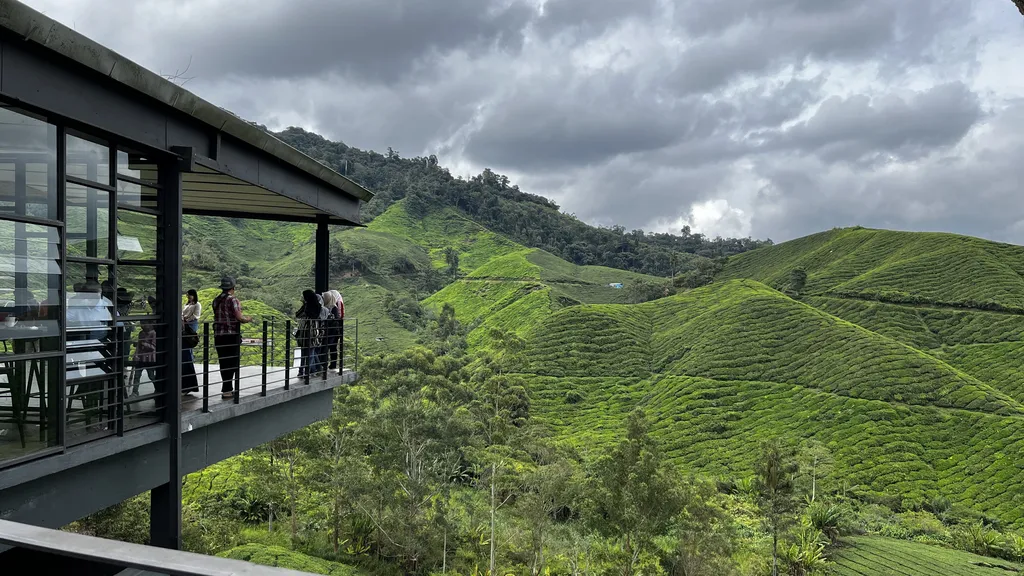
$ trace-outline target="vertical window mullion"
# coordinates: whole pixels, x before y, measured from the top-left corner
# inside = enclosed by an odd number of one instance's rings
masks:
[[[59,264],[61,272],[58,294],[59,306],[61,311],[59,319],[61,327],[60,336],[61,364],[58,371],[58,392],[57,396],[58,404],[57,416],[58,446],[66,448],[66,432],[67,404],[66,375],[67,352],[66,343],[67,339],[66,282],[67,233],[66,172],[66,134],[63,127],[57,127],[57,160],[56,165],[57,200],[59,220],[65,225],[60,227],[59,234]]]

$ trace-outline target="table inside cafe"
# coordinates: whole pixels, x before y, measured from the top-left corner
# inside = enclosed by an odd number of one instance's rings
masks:
[[[47,359],[33,358],[11,361],[4,357],[44,352],[40,349],[41,341],[60,338],[60,323],[55,320],[30,320],[20,321],[9,315],[0,325],[0,422],[17,425],[22,447],[26,444],[25,424],[35,424],[39,426],[40,440],[45,442],[46,432],[45,428],[47,405],[47,398],[57,399],[58,378],[47,378],[45,366]],[[29,419],[29,413],[38,411],[39,415],[37,419]]]

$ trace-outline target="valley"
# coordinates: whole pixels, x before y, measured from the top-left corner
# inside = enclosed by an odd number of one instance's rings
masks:
[[[359,324],[359,351],[367,365],[361,384],[338,396],[335,417],[325,426],[196,475],[186,498],[197,506],[195,522],[211,522],[210,506],[238,507],[240,497],[292,507],[287,516],[304,518],[307,528],[258,536],[250,527],[228,541],[204,544],[206,551],[258,557],[248,544],[276,545],[273,562],[299,562],[302,552],[339,562],[329,573],[358,571],[419,573],[420,568],[404,564],[409,545],[429,536],[415,532],[381,545],[387,527],[445,517],[405,501],[382,516],[363,507],[375,489],[362,483],[391,468],[357,452],[300,460],[302,469],[316,472],[301,488],[307,512],[297,508],[298,477],[271,471],[265,464],[320,448],[320,435],[372,450],[382,449],[363,434],[385,434],[387,418],[440,418],[453,424],[418,431],[439,457],[510,467],[526,477],[544,467],[550,449],[565,455],[582,474],[622,442],[632,415],[642,411],[667,468],[718,485],[717,505],[729,514],[742,542],[731,554],[740,573],[758,573],[766,538],[750,496],[761,443],[780,438],[804,451],[811,445],[827,452],[829,466],[814,474],[825,495],[852,516],[840,542],[827,548],[837,574],[924,574],[907,566],[954,560],[954,547],[1013,559],[1012,545],[999,544],[999,552],[964,543],[971,525],[1011,544],[1024,527],[1024,404],[1024,248],[949,234],[840,228],[776,245],[750,241],[673,239],[610,230],[621,239],[616,255],[597,259],[582,253],[572,262],[573,242],[550,240],[576,225],[570,216],[531,239],[527,223],[516,238],[487,226],[461,207],[466,199],[391,193],[387,206],[371,204],[368,226],[332,232],[331,281],[345,296],[347,316]],[[313,264],[312,226],[188,217],[185,255],[187,285],[206,289],[224,272],[238,276],[244,305],[276,320],[293,315]],[[424,490],[422,497],[443,498],[463,546],[487,556],[465,531],[482,530],[483,494],[498,473],[467,467],[468,479]],[[591,513],[564,502],[566,517],[551,524],[559,543],[552,553],[567,574],[567,533]],[[369,548],[327,549],[294,539],[302,530],[364,539]],[[488,431],[497,417],[513,422],[518,410],[529,420],[530,440],[509,429],[497,439]],[[510,192],[509,204],[547,215],[537,221],[555,222],[556,208]],[[435,435],[474,413],[461,441]],[[507,536],[527,549],[527,527],[514,511],[505,519],[523,533]],[[427,403],[434,412],[391,412],[411,401]],[[543,489],[505,487],[512,502]],[[396,462],[394,490],[411,490],[399,477],[412,473]],[[237,493],[211,480],[227,474],[242,489]],[[412,458],[404,436],[387,449]],[[338,509],[314,511],[322,498],[334,498]],[[982,574],[969,562],[949,574]],[[394,555],[371,562],[364,555],[371,549]],[[930,528],[903,528],[920,516]],[[489,400],[495,408],[489,417],[477,413]],[[254,486],[272,479],[274,495]],[[332,525],[343,518],[367,527]]]

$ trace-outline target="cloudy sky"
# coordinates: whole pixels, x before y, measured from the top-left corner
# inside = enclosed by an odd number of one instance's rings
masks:
[[[1024,20],[1009,0],[28,0],[28,4],[157,72],[169,75],[188,66],[186,87],[233,112],[276,129],[297,125],[361,148],[398,150],[404,157],[435,153],[458,174],[478,173],[484,166],[509,175],[525,190],[549,196],[587,222],[674,232],[685,224],[710,235],[769,237],[778,241],[837,226],[859,225],[902,229],[951,231],[1024,244]]]

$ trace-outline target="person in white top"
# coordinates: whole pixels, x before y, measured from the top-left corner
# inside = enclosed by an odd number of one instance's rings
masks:
[[[187,301],[182,310],[182,319],[183,323],[191,327],[194,332],[198,335],[198,327],[202,309],[201,303],[198,300],[198,295],[196,289],[191,289],[187,291]],[[189,349],[190,358],[195,361],[194,350]]]

